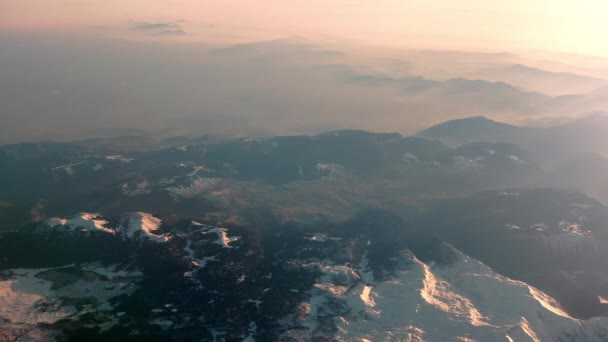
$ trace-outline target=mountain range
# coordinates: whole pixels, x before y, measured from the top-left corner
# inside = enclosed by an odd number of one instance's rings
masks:
[[[320,134],[233,139],[224,136],[180,137],[155,140],[143,137],[15,144],[0,148],[0,340],[73,341],[141,340],[246,341],[604,341],[608,335],[608,215],[605,176],[608,163],[602,155],[607,142],[602,134],[607,118],[594,115],[551,127],[520,127],[478,117],[446,122],[411,136],[344,129]]]

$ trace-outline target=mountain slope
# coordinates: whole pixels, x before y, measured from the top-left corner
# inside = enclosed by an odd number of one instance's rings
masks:
[[[416,134],[416,136],[431,140],[436,140],[454,146],[477,142],[498,142],[516,144],[522,147],[539,159],[547,161],[563,161],[577,154],[586,153],[606,154],[608,150],[608,140],[604,134],[608,129],[608,117],[602,113],[592,113],[580,118],[571,120],[565,123],[555,126],[543,128],[515,126],[499,122],[483,117],[472,117],[463,119],[453,120],[433,126]]]
[[[482,263],[444,245],[440,249],[453,256],[448,263],[423,262],[409,251],[399,252],[395,273],[381,280],[375,279],[365,259],[358,266],[334,264],[323,262],[310,265],[321,270],[322,276],[318,278],[309,299],[301,304],[293,319],[307,331],[304,336],[312,335],[312,339],[328,339],[340,341],[502,341],[600,341],[608,332],[608,321],[605,317],[582,322],[567,315],[554,299],[529,285],[499,275]],[[302,336],[302,330],[291,329],[285,335],[296,340]]]
[[[469,143],[480,142],[496,142],[513,143],[522,137],[526,137],[532,133],[533,129],[519,127],[495,121],[482,116],[453,120],[433,126],[416,134],[416,136],[427,139],[440,141],[452,146],[457,146]]]
[[[168,231],[166,243],[159,244],[149,239],[123,238],[102,231],[90,234],[90,221],[73,219],[70,226],[55,226],[53,221],[44,224],[28,238],[69,249],[81,244],[104,244],[108,248],[80,252],[86,259],[76,265],[48,266],[49,260],[37,260],[38,267],[4,269],[0,274],[0,335],[16,338],[37,334],[39,341],[63,335],[76,341],[86,339],[119,340],[128,335],[140,340],[170,338],[179,339],[215,340],[348,341],[559,341],[601,341],[608,333],[608,318],[574,319],[554,299],[540,289],[498,274],[483,263],[438,240],[429,241],[422,249],[420,239],[412,240],[411,228],[397,216],[383,211],[374,211],[362,214],[340,224],[300,226],[273,226],[257,232],[232,227],[224,228],[188,221],[165,227]],[[16,248],[8,253],[12,264],[26,258],[21,239],[11,236]],[[109,219],[108,227],[122,222]]]
[[[529,89],[553,95],[561,95],[577,93],[587,93],[606,85],[606,80],[567,72],[557,72],[545,70],[521,64],[509,64],[507,65],[488,68],[473,72],[470,76],[497,82],[505,82],[524,89]]]

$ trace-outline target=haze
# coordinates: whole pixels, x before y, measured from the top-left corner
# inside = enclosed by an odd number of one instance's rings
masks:
[[[430,2],[421,0],[407,1],[387,0],[376,2],[351,0],[323,1],[267,1],[260,3],[240,0],[216,1],[195,1],[189,0],[119,1],[61,0],[52,2],[39,0],[5,1],[2,5],[2,28],[17,30],[79,30],[93,26],[118,28],[128,21],[151,21],[160,20],[184,22],[199,40],[209,40],[218,33],[206,34],[201,29],[211,25],[224,36],[235,40],[275,38],[284,35],[306,35],[360,38],[369,42],[402,45],[416,44],[422,46],[454,47],[473,46],[496,49],[528,48],[567,52],[607,55],[608,49],[599,43],[608,32],[604,18],[608,5],[600,0],[531,1],[519,0],[506,2],[498,1],[466,0],[457,2],[444,0]]]
[[[341,128],[356,128],[409,134],[447,119],[481,115],[513,123],[543,123],[604,110],[607,100],[605,79],[608,75],[607,48],[601,43],[608,32],[603,16],[608,6],[602,1],[475,1],[343,1],[220,1],[74,1],[1,0],[0,5],[0,86],[2,93],[0,143],[47,139],[56,140],[138,134],[156,135],[223,133],[238,136],[258,136],[294,133],[312,133]]]

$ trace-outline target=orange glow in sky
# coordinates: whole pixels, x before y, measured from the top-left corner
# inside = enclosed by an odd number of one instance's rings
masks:
[[[296,35],[318,38],[343,38],[382,44],[444,48],[481,48],[497,50],[534,49],[587,54],[608,55],[608,46],[603,42],[608,34],[608,22],[604,19],[608,10],[608,2],[601,0],[513,0],[509,1],[485,0],[408,0],[270,0],[260,1],[238,0],[104,0],[0,0],[0,30],[47,30],[75,31],[103,27],[114,34],[124,34],[130,22],[180,22],[189,38],[205,41],[224,41],[228,42],[267,39]]]

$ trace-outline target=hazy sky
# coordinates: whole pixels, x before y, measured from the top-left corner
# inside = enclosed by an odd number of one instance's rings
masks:
[[[241,0],[37,0],[0,0],[0,30],[53,30],[68,31],[94,29],[112,34],[129,34],[122,31],[134,23],[170,23],[176,26],[166,34],[179,34],[176,29],[183,30],[190,39],[220,42],[255,40],[297,35],[315,38],[330,37],[350,38],[374,43],[443,48],[508,50],[517,49],[537,49],[588,54],[608,55],[608,47],[604,42],[608,32],[608,23],[605,19],[608,8],[608,2],[604,0],[377,0],[270,0],[261,1]]]
[[[263,0],[0,0],[0,144],[45,139],[67,140],[77,138],[139,134],[156,135],[221,133],[244,136],[313,133],[344,128],[399,132],[409,134],[445,120],[480,115],[512,123],[570,117],[608,108],[608,59],[583,55],[608,55],[608,26],[603,19],[608,10],[607,0],[516,0],[504,1],[470,0],[453,1],[443,0]]]

